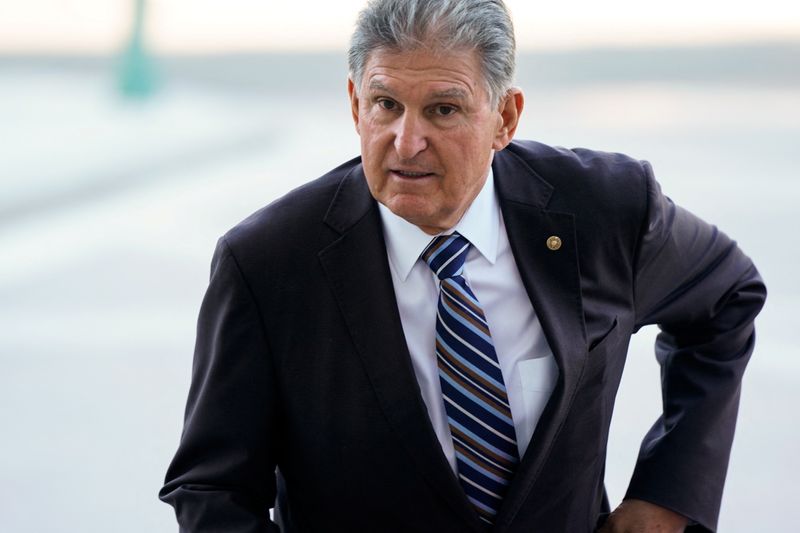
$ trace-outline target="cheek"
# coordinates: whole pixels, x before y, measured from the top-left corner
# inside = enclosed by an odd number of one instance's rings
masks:
[[[379,201],[384,201],[386,180],[382,180],[379,173],[375,172],[369,165],[365,165],[365,173],[367,185],[372,196]]]
[[[362,159],[365,164],[374,164],[379,158],[379,156],[375,136],[371,134],[370,128],[367,126],[362,126],[360,134],[360,139]]]
[[[381,134],[381,129],[374,124],[367,122],[362,122],[359,133],[360,135],[362,149],[362,154],[367,155],[371,160],[379,159],[383,154],[386,136]]]
[[[446,186],[448,194],[457,201],[461,201],[466,197],[474,195],[483,183],[483,179],[491,162],[491,152],[483,144],[466,141],[452,153],[451,158],[452,165],[450,169],[452,173],[451,178]]]
[[[451,158],[454,177],[452,181],[452,185],[461,189],[469,188],[479,174],[483,172],[483,165],[486,159],[477,155],[477,149],[474,144],[470,145],[465,142],[456,154],[455,152]]]

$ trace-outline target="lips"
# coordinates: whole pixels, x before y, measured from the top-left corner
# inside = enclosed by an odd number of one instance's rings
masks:
[[[391,172],[400,176],[404,178],[419,178],[431,176],[434,174],[430,172],[418,171],[407,170],[401,169],[391,169]]]

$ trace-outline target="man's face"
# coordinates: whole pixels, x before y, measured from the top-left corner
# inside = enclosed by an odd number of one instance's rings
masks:
[[[511,140],[522,105],[522,94],[516,89],[497,106],[492,106],[482,75],[478,55],[473,50],[438,53],[422,49],[408,52],[373,51],[366,63],[362,83],[357,92],[351,81],[349,87],[353,117],[360,138],[363,167],[371,194],[394,213],[431,234],[450,229],[456,224],[482,188],[488,172],[494,150],[502,150]]]

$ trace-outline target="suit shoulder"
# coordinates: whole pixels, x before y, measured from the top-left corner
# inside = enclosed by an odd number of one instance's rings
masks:
[[[631,209],[641,215],[641,210],[646,206],[648,179],[652,174],[649,163],[641,161],[624,154],[579,148],[571,148],[555,147],[532,141],[516,141],[509,146],[511,152],[522,159],[527,165],[547,182],[559,191],[559,198],[571,204],[563,207],[568,209],[582,211],[586,209],[593,210],[598,208]]]
[[[320,226],[332,200],[342,181],[360,162],[360,158],[354,158],[321,176],[294,189],[248,216],[228,231],[222,236],[234,250],[255,246],[272,245],[297,238],[309,238],[308,232]]]
[[[573,179],[596,184],[602,186],[617,185],[626,180],[641,181],[646,175],[649,165],[645,162],[621,153],[610,152],[580,148],[567,148],[547,145],[533,141],[515,141],[507,148],[547,179],[549,177],[560,180]]]
[[[649,163],[635,159],[624,154],[577,148],[570,149],[550,146],[530,141],[521,141],[510,146],[512,153],[521,158],[532,170],[553,187],[556,192],[551,199],[547,209],[574,214],[578,228],[593,236],[599,227],[612,232],[618,237],[626,236],[635,239],[647,212],[648,202],[649,181],[653,180]]]
[[[355,158],[330,171],[324,175],[298,187],[253,213],[225,233],[220,240],[234,257],[246,277],[258,277],[266,271],[280,270],[305,264],[336,235],[324,222],[325,216],[344,178],[360,165],[360,158]]]

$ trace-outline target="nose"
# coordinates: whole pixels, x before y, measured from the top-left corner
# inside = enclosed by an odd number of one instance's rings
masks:
[[[399,157],[404,160],[413,158],[428,147],[428,141],[426,127],[423,120],[408,113],[405,113],[399,117],[397,122],[394,142],[395,149]]]

